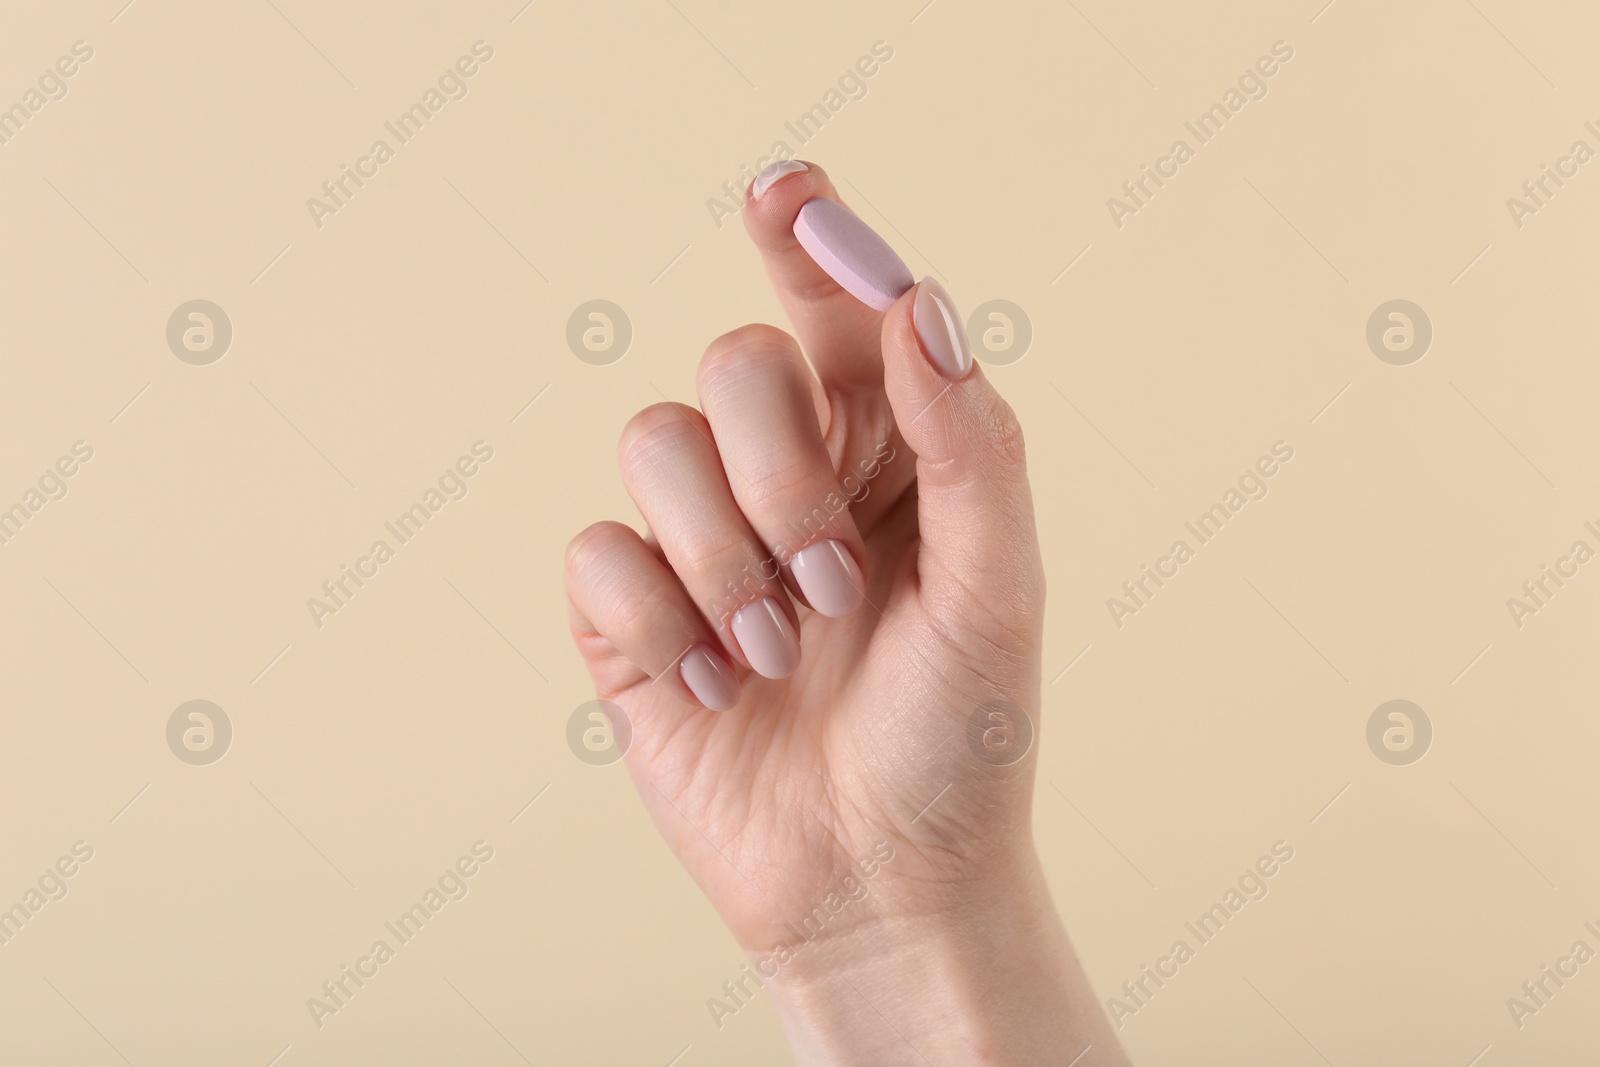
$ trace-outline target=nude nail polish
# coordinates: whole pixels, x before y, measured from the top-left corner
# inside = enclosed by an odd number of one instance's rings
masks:
[[[692,647],[681,659],[679,669],[684,683],[702,704],[713,711],[728,711],[738,703],[740,689],[736,676],[721,656],[702,643]]]
[[[770,187],[788,175],[808,171],[807,165],[796,160],[781,160],[766,167],[756,176],[751,185],[752,198],[760,200]]]
[[[913,325],[930,362],[947,379],[958,379],[965,376],[971,368],[973,359],[962,319],[947,291],[933,277],[926,277],[919,285],[913,308]]]
[[[825,616],[840,617],[848,614],[860,605],[863,598],[863,580],[861,572],[848,549],[838,541],[826,540],[808,546],[791,557],[791,569],[797,583],[813,609]]]
[[[758,674],[771,679],[781,679],[792,673],[799,663],[800,655],[799,638],[783,609],[769,596],[749,604],[734,615],[730,623],[733,634],[750,665]]]
[[[836,201],[819,197],[806,202],[800,210],[793,227],[796,238],[821,268],[843,288],[876,310],[887,311],[900,296],[915,283],[908,267],[887,243],[862,220]]]

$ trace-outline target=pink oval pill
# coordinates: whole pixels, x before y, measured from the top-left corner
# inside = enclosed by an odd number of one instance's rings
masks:
[[[819,197],[806,202],[799,211],[793,229],[796,238],[818,265],[847,291],[876,310],[887,311],[900,296],[914,285],[914,279],[908,267],[882,237],[840,203]]]

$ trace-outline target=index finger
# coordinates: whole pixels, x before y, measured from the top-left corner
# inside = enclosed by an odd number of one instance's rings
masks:
[[[765,269],[804,349],[825,388],[882,389],[883,371],[880,342],[883,315],[841,287],[810,255],[795,236],[794,227],[801,208],[815,197],[840,202],[839,194],[824,170],[814,163],[783,160],[765,169],[750,186],[742,214],[746,229],[761,254]]]

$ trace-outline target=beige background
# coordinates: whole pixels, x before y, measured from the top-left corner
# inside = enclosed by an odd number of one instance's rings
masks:
[[[11,506],[79,439],[95,455],[0,553],[4,615],[0,906],[10,906],[80,839],[95,855],[0,953],[0,1062],[63,1064],[595,1063],[693,1067],[786,1061],[766,997],[717,1030],[705,1004],[744,959],[648,824],[621,766],[589,767],[567,749],[567,717],[592,694],[565,632],[559,561],[569,535],[599,516],[636,518],[614,475],[613,441],[629,413],[664,396],[692,400],[692,369],[706,341],[736,324],[781,318],[736,220],[719,229],[706,202],[781,140],[830,169],[857,210],[970,310],[994,298],[1023,307],[1036,335],[1024,359],[988,370],[1026,423],[1051,587],[1037,833],[1064,916],[1102,998],[1155,959],[1275,840],[1293,844],[1295,860],[1123,1030],[1138,1063],[1576,1065],[1600,1036],[1600,963],[1590,965],[1519,1031],[1504,1002],[1600,921],[1600,861],[1594,849],[1598,563],[1517,629],[1505,602],[1600,520],[1593,312],[1600,164],[1590,164],[1519,230],[1505,203],[1600,121],[1593,6],[1469,0],[1113,4],[573,2],[418,4],[76,0],[7,8],[0,38],[0,100],[14,102],[78,39],[95,55],[0,153],[1,506]],[[1120,631],[1104,603],[1279,439],[1296,450],[1270,487]],[[469,887],[319,1030],[305,1004],[478,839],[496,850]],[[1117,229],[1105,202],[1281,39],[1295,57],[1145,208]],[[314,226],[305,203],[480,38],[495,58],[336,215]],[[479,439],[495,458],[335,616],[315,627],[305,604]],[[1367,316],[1394,297],[1425,308],[1436,336],[1421,362],[1391,367],[1366,347]],[[636,336],[619,363],[593,367],[566,348],[567,316],[595,297],[624,307]],[[1420,763],[1386,766],[1366,745],[1368,715],[1393,697],[1420,704],[1436,733]],[[167,349],[167,316],[194,297],[225,308],[235,337],[221,361],[193,367]],[[225,759],[191,767],[166,747],[167,717],[197,697],[217,702],[235,728]],[[895,55],[806,147],[783,130],[880,39]]]

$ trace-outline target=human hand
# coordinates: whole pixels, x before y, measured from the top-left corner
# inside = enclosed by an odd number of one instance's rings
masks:
[[[657,825],[771,986],[800,1062],[1067,1062],[1088,1043],[1082,1066],[1125,1062],[1059,928],[1033,848],[1030,819],[1044,588],[1020,428],[1011,409],[973,364],[960,314],[940,284],[927,278],[879,313],[847,292],[798,244],[793,227],[802,204],[838,193],[813,164],[746,198],[744,221],[799,338],[756,324],[726,333],[709,346],[696,376],[701,409],[665,402],[638,412],[623,432],[618,453],[624,481],[653,536],[610,521],[590,526],[568,548],[567,577],[572,631],[601,698],[623,709],[633,733],[625,761]]]

